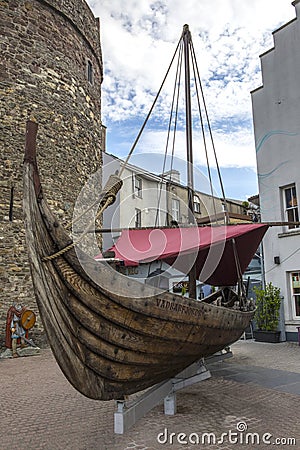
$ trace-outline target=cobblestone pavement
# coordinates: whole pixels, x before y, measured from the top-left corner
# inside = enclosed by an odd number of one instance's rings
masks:
[[[42,355],[24,358],[0,360],[1,400],[0,441],[0,450],[54,450],[58,449],[87,450],[115,450],[204,449],[219,450],[250,449],[254,450],[275,448],[280,449],[300,449],[300,427],[299,412],[300,388],[296,388],[300,382],[300,346],[292,343],[268,344],[256,343],[252,341],[240,341],[232,346],[233,357],[221,363],[214,364],[212,368],[213,377],[177,392],[177,414],[173,416],[165,416],[162,404],[156,407],[127,432],[123,435],[114,435],[113,424],[114,402],[101,402],[88,399],[79,394],[66,380],[57,365],[49,349],[40,351]],[[285,392],[265,386],[261,377],[261,370],[270,381],[275,371],[284,385],[294,384],[293,393]],[[204,433],[212,433],[210,445],[206,436],[205,445],[200,444]],[[222,433],[238,433],[223,437],[223,443],[220,442]],[[246,444],[246,439],[254,439],[254,445]],[[238,382],[233,378],[239,374]],[[277,443],[276,439],[281,439],[281,444]],[[289,441],[293,437],[297,442]],[[262,443],[263,435],[266,442]],[[215,435],[216,442],[212,443]]]

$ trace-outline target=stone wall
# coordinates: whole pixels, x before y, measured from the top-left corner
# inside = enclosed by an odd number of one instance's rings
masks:
[[[41,176],[48,201],[62,221],[70,221],[74,202],[88,176],[101,166],[102,133],[101,114],[101,86],[103,75],[99,31],[99,21],[95,18],[84,0],[0,0],[1,39],[0,82],[0,112],[1,122],[0,145],[0,329],[0,347],[3,347],[7,308],[14,302],[25,304],[38,313],[33,293],[27,259],[26,245],[24,237],[22,203],[22,167],[26,119],[33,116],[39,122],[38,143],[38,158]],[[31,334],[38,344],[42,339],[43,330],[40,319]],[[92,77],[88,80],[88,65]]]

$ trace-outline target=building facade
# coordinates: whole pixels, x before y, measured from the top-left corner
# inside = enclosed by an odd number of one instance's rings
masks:
[[[263,85],[252,92],[253,117],[257,159],[261,221],[274,222],[299,222],[300,174],[299,168],[300,164],[300,85],[299,81],[300,65],[300,0],[295,0],[293,4],[296,10],[296,18],[273,32],[274,47],[260,56]],[[281,333],[282,339],[297,340],[297,328],[300,324],[300,226],[293,224],[271,227],[263,240],[265,281],[270,282],[280,288],[283,299]]]
[[[191,214],[190,211],[188,193],[187,187],[180,182],[180,174],[177,170],[173,170],[164,174],[164,179],[166,180],[167,198],[167,206],[169,217],[169,226],[173,220],[179,224],[177,225],[186,225],[190,223],[192,217],[193,217],[192,221],[196,224],[199,219],[206,217],[211,217],[223,211],[222,201],[218,198],[202,192],[195,191],[193,197],[193,204]]]
[[[137,166],[130,164],[126,164],[122,176],[123,185],[117,196],[115,203],[104,211],[103,216],[103,227],[114,230],[130,228],[135,228],[159,226],[166,226],[168,218],[166,182],[160,177]],[[124,165],[123,161],[113,155],[107,153],[103,153],[103,186],[112,173],[120,172]],[[112,246],[120,235],[120,231],[103,234],[103,249],[106,250]]]
[[[1,290],[0,311],[0,347],[3,343],[7,309],[14,303],[22,303],[37,312],[29,271],[23,225],[22,198],[22,165],[25,142],[25,127],[28,118],[36,120],[39,125],[37,148],[40,170],[45,192],[50,205],[61,221],[71,220],[74,202],[88,175],[97,170],[101,164],[101,150],[103,143],[101,116],[101,86],[103,75],[99,20],[95,19],[85,0],[5,0],[0,2],[1,38],[0,87],[1,91],[0,100],[1,123],[0,144],[0,205],[0,286]],[[43,330],[39,319],[36,331]]]

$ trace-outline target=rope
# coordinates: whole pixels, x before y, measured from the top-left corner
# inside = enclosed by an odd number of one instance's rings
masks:
[[[182,56],[182,48],[185,34],[188,30],[188,26],[185,26],[174,53],[166,73],[152,105],[140,130],[121,168],[119,176],[115,175],[110,176],[106,185],[100,196],[100,203],[98,198],[83,212],[65,227],[70,228],[95,206],[99,203],[100,209],[97,213],[96,219],[102,214],[105,209],[115,201],[116,196],[122,185],[121,177],[148,121],[161,92],[173,64],[177,51],[179,54],[176,73],[176,77],[173,95],[170,120],[165,154],[163,173],[164,173],[166,164],[166,159],[169,143],[171,126],[176,93],[176,81],[178,80],[178,86],[176,111],[175,118],[171,166],[173,168],[173,162],[175,142],[175,133],[177,126],[177,120],[179,97],[179,87],[181,74]],[[206,105],[193,44],[191,38],[189,38],[189,49],[192,59],[198,103],[202,133],[203,134],[206,157],[212,194],[211,192],[215,212],[216,212],[215,201],[212,186],[212,181],[208,158],[208,154],[205,135],[202,112],[201,113],[197,80],[199,85],[205,112],[205,116],[210,135],[213,150],[225,207],[225,218],[228,223],[228,211],[223,184],[219,167]],[[63,254],[72,248],[82,240],[91,227],[93,220],[87,227],[77,240],[52,255],[47,256],[43,258],[44,261],[51,260]],[[158,202],[158,209],[160,205],[162,190],[162,181],[161,183]],[[157,208],[155,226],[159,220]]]
[[[163,180],[165,172],[167,160],[167,156],[168,150],[171,131],[172,120],[174,112],[174,106],[176,94],[176,86],[178,83],[177,92],[177,100],[175,114],[173,136],[173,141],[171,161],[171,170],[173,166],[174,150],[175,140],[175,134],[177,125],[178,103],[179,92],[181,73],[182,51],[182,45],[179,50],[175,80],[170,114],[166,144],[162,172],[160,182],[159,191],[159,195],[156,213],[155,222],[155,228],[159,223],[159,211],[162,193]],[[170,173],[170,179],[171,177],[171,172]]]
[[[201,110],[199,92],[197,83],[195,83],[197,98],[199,114],[199,116],[201,127],[202,136],[204,147],[207,166],[207,169],[209,180],[210,189],[214,212],[214,213],[217,218],[216,204],[214,195],[213,191],[213,187],[211,171],[209,161],[207,144],[206,135],[204,127],[203,115]],[[192,53],[192,62],[195,79],[196,79],[196,67],[194,66],[198,63],[196,63],[194,55]],[[198,73],[198,82],[201,88],[201,81]],[[203,96],[202,94],[202,98],[203,100]]]
[[[89,229],[91,225],[90,223],[88,226],[77,240],[72,242],[72,243],[55,253],[51,255],[42,258],[43,261],[50,261],[62,255],[73,248],[76,245],[81,242],[89,230]],[[97,219],[108,206],[113,203],[115,197],[111,196],[107,199],[107,200],[103,206],[98,212],[96,218]]]
[[[183,46],[183,42],[181,38],[181,44],[179,48],[175,79],[171,106],[170,111],[170,116],[166,144],[163,165],[160,183],[159,190],[159,194],[156,213],[155,222],[155,228],[159,223],[159,211],[161,200],[162,195],[163,179],[165,173],[166,167],[169,144],[171,131],[172,121],[174,113],[174,105],[176,101],[173,133],[172,146],[172,152],[171,157],[169,179],[171,182],[171,174],[173,167],[175,140],[177,125],[178,109],[180,88],[181,72],[182,68]],[[150,274],[152,262],[150,262],[148,269],[148,278]],[[168,224],[168,214],[166,214],[165,223]],[[162,260],[160,260],[160,269],[162,269]]]
[[[100,207],[104,201],[105,201],[108,195],[113,196],[114,196],[114,201],[111,203],[114,203],[117,194],[120,189],[121,189],[123,182],[117,174],[111,174],[107,181],[105,186],[100,195],[100,199],[102,195],[104,197],[103,198],[100,202]],[[74,225],[77,222],[88,212],[99,202],[99,198],[97,198],[89,207],[78,216],[74,219],[68,224],[67,224],[65,228],[67,229]]]
[[[195,60],[196,67],[199,85],[201,92],[204,107],[207,124],[211,141],[217,169],[220,185],[223,198],[224,202],[225,216],[226,224],[230,223],[229,222],[228,207],[221,175],[220,168],[218,162],[215,146],[211,127],[210,123],[206,104],[202,85],[201,81],[197,62],[195,52],[192,41],[191,42],[191,47],[193,59]]]
[[[180,38],[173,56],[169,66],[162,83],[158,91],[154,101],[141,128],[132,146],[122,167],[120,172],[120,176],[121,176],[126,167],[131,156],[135,148],[144,129],[153,110],[159,96],[172,66],[181,41],[181,38]]]
[[[100,208],[97,212],[95,221],[97,220],[107,207],[114,203],[116,196],[118,192],[122,186],[122,180],[115,174],[110,176],[101,194],[103,197],[100,202]],[[44,261],[50,261],[62,255],[73,248],[76,245],[82,241],[82,240],[89,231],[94,221],[93,219],[81,234],[78,239],[74,241],[67,246],[52,255],[46,256],[41,259]],[[91,206],[76,218],[73,223],[77,222],[77,221],[95,206],[99,199],[97,199]]]
[[[235,240],[234,237],[232,240],[234,257],[237,271],[238,277],[238,291],[239,291],[238,295],[240,299],[240,307],[245,307],[245,298],[246,296],[245,287],[242,281],[242,272],[239,259],[238,257]]]
[[[181,42],[181,38],[180,38],[162,83],[157,93],[154,101],[140,130],[130,150],[124,163],[121,168],[119,176],[115,175],[111,175],[105,188],[102,194],[104,198],[100,201],[100,206],[105,202],[103,209],[101,209],[97,216],[101,214],[104,210],[107,207],[115,201],[116,195],[122,185],[121,175],[125,169],[132,154],[146,125],[149,118],[152,112],[161,92],[170,71],[177,52]],[[96,199],[89,208],[82,213],[78,216],[71,222],[66,225],[66,229],[71,228],[77,221],[94,207],[98,203],[99,199]],[[59,256],[74,246],[79,240],[71,244],[55,254],[53,257]],[[114,180],[113,186],[119,186],[114,193],[114,187],[110,187],[108,192],[108,184],[112,178],[117,178],[117,184]],[[107,203],[106,201],[108,194],[111,199]],[[50,256],[43,259],[48,260],[52,258]],[[83,237],[84,233],[80,238],[80,241]]]
[[[235,240],[234,238],[232,239],[233,249],[234,256],[237,272],[237,273],[240,279],[241,275],[242,277],[242,272],[239,259],[238,256],[236,246]]]

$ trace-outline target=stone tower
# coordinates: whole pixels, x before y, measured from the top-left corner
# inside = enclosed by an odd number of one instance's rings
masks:
[[[0,347],[3,346],[6,315],[9,306],[14,302],[22,303],[37,312],[29,271],[23,225],[22,196],[22,167],[26,119],[33,116],[39,123],[38,142],[38,159],[45,192],[50,205],[61,220],[70,220],[75,200],[88,175],[96,171],[101,165],[101,149],[105,147],[102,141],[103,129],[101,122],[101,87],[103,72],[100,39],[99,20],[94,17],[85,0],[0,0],[0,18],[2,26],[0,72],[0,115],[1,119],[0,148]],[[37,342],[43,324],[39,323],[35,330]]]

